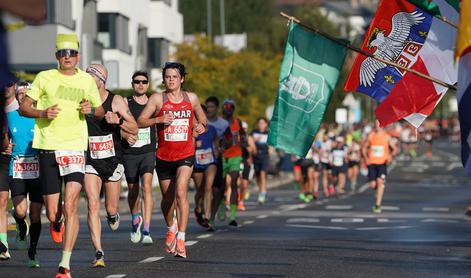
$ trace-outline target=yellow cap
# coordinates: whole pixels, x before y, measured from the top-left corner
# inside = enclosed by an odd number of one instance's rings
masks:
[[[57,34],[56,39],[56,50],[70,49],[78,51],[79,49],[79,43],[78,38],[76,34]]]

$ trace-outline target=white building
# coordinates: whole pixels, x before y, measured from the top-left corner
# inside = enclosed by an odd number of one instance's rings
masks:
[[[109,69],[108,89],[130,88],[132,73],[137,70],[150,70],[153,74],[153,81],[160,75],[158,69],[167,61],[172,50],[172,44],[183,42],[183,17],[178,10],[178,0],[47,0],[48,14],[43,26],[27,26],[21,29],[9,33],[10,61],[14,70],[33,72],[56,67],[56,60],[54,56],[55,38],[57,33],[76,33],[79,37],[81,48],[81,58],[80,67],[84,68],[92,62],[101,62]],[[158,79],[153,86],[159,84]]]

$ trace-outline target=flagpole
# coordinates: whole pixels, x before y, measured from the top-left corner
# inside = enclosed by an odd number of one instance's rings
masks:
[[[446,17],[442,16],[433,16],[436,18],[444,22],[457,29],[458,29],[458,26],[454,23],[448,20]]]
[[[457,90],[456,86],[452,85],[430,76],[409,68],[400,65],[369,53],[361,49],[351,45],[351,44],[344,41],[336,38],[313,27],[304,24],[298,19],[292,16],[287,15],[283,12],[280,12],[280,15],[288,19],[292,20],[301,26],[313,32],[325,37],[330,40],[351,50],[366,56],[377,60],[386,64],[400,69],[411,73],[428,80],[448,88],[450,89]]]

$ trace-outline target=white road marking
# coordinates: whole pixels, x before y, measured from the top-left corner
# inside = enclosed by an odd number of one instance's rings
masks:
[[[244,221],[243,224],[246,225],[252,224],[256,221],[250,220],[246,220],[248,221]]]
[[[426,207],[422,208],[422,211],[429,212],[448,212],[449,210],[449,208],[445,207]]]
[[[288,223],[317,223],[321,221],[317,218],[291,218],[286,221]]]
[[[362,231],[382,230],[391,229],[406,229],[414,227],[412,226],[393,226],[389,227],[365,227],[355,228],[355,230]]]
[[[450,164],[447,168],[448,171],[450,171],[456,168],[462,167],[462,164],[460,163],[454,162]]]
[[[458,221],[457,220],[445,219],[435,219],[431,218],[433,219],[425,219],[420,222],[427,223],[433,222],[440,223],[458,223]]]
[[[392,219],[384,218],[380,218],[376,220],[378,221],[376,222],[381,223],[404,223],[408,221],[406,220]]]
[[[278,215],[282,213],[278,211],[277,211],[273,211],[272,214],[274,215]]]
[[[289,211],[298,209],[302,209],[307,207],[307,204],[298,204],[294,205],[282,205],[278,207],[283,211]]]
[[[300,228],[320,229],[337,230],[348,230],[348,228],[344,227],[330,226],[326,226],[308,225],[292,224],[288,224],[285,226]]]
[[[185,244],[185,246],[191,246],[199,242],[197,241],[186,241]]]
[[[268,217],[268,215],[260,215],[255,218],[259,219],[264,219]]]
[[[381,206],[381,209],[385,211],[399,211],[400,209],[399,207],[395,206]]]
[[[147,258],[143,260],[138,262],[139,263],[149,263],[153,262],[158,261],[164,258],[165,257],[151,257]]]
[[[126,277],[126,274],[111,274],[113,275],[109,275],[104,278],[122,278]]]
[[[381,223],[388,223],[389,221],[389,219],[380,218],[376,220],[378,221],[376,222]]]
[[[364,221],[364,219],[362,218],[334,218],[330,220],[332,221],[330,222],[335,223],[363,223]]]
[[[351,210],[353,208],[352,205],[329,205],[325,207],[325,209],[330,210]]]
[[[203,234],[199,236],[197,236],[198,239],[202,239],[211,237],[213,234]]]

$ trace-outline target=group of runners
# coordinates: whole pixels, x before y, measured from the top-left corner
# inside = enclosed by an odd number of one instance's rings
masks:
[[[184,65],[174,62],[164,64],[162,75],[165,92],[149,94],[149,77],[146,71],[136,71],[131,78],[133,95],[125,98],[106,90],[107,70],[102,64],[90,64],[84,72],[76,67],[80,57],[78,40],[76,34],[59,34],[56,39],[56,56],[58,68],[40,72],[32,83],[10,84],[5,88],[6,104],[6,128],[2,133],[2,150],[0,157],[0,260],[10,259],[7,237],[7,204],[11,192],[14,218],[16,222],[16,248],[28,250],[28,266],[41,267],[36,252],[41,229],[41,209],[45,208],[50,234],[54,242],[62,245],[62,257],[55,277],[71,277],[70,261],[79,230],[77,208],[82,188],[88,200],[88,226],[95,253],[92,266],[105,267],[105,253],[101,244],[100,192],[104,191],[106,219],[111,230],[117,230],[120,224],[119,205],[121,181],[125,176],[128,186],[128,203],[131,214],[130,240],[134,243],[153,244],[150,232],[151,220],[154,204],[152,188],[153,174],[156,170],[162,197],[160,206],[167,226],[165,251],[186,259],[185,236],[190,210],[187,194],[189,181],[192,177],[197,187],[194,212],[198,223],[211,231],[215,230],[214,222],[216,215],[225,216],[226,210],[230,210],[229,225],[236,226],[237,209],[244,209],[243,200],[248,194],[248,166],[241,172],[241,165],[253,163],[260,187],[258,202],[264,203],[266,198],[266,173],[268,168],[267,119],[258,119],[258,128],[248,134],[246,125],[234,115],[236,103],[228,98],[222,104],[222,117],[218,115],[220,103],[218,97],[209,97],[203,106],[195,93],[184,91],[182,87],[186,74]],[[30,221],[25,221],[29,211]]]
[[[400,142],[399,137],[405,129],[409,131],[408,126],[403,126],[399,124],[384,129],[380,127],[379,122],[373,124],[357,125],[350,129],[346,130],[330,127],[323,127],[319,132],[308,154],[305,158],[293,157],[295,183],[300,188],[299,199],[308,202],[319,199],[320,183],[324,199],[346,193],[347,183],[351,191],[357,190],[358,177],[361,172],[367,175],[371,187],[375,192],[375,201],[372,210],[376,213],[380,213],[384,191],[388,165],[399,152],[400,148]]]

